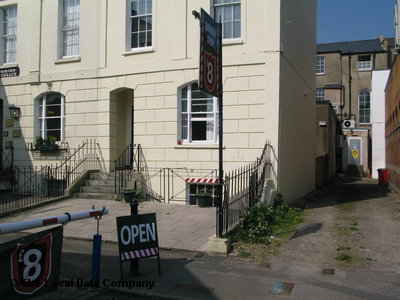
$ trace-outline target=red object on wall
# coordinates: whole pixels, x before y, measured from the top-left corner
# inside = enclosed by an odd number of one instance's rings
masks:
[[[378,176],[379,180],[378,184],[381,185],[387,185],[388,183],[387,169],[378,169]]]

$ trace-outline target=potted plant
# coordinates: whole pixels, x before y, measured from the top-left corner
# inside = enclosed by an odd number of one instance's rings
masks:
[[[134,196],[136,192],[136,190],[132,189],[124,189],[122,192],[122,193],[124,197],[124,199],[126,203],[130,203]]]
[[[197,203],[199,207],[210,207],[212,204],[212,197],[210,193],[200,192],[202,193],[197,193],[196,196]]]
[[[44,139],[40,136],[36,136],[35,150],[46,151],[54,151],[59,149],[59,147],[56,143],[57,139],[55,136],[49,136],[48,138]]]

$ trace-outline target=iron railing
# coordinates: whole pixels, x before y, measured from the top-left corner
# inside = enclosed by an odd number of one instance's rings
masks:
[[[116,160],[114,162],[115,186],[115,194],[121,194],[122,190],[126,187],[127,183],[132,179],[133,174],[141,172],[143,168],[141,164],[143,156],[142,150],[140,144],[129,144]]]
[[[217,208],[216,219],[216,233],[218,237],[223,237],[236,226],[240,223],[241,216],[244,215],[247,209],[257,204],[262,199],[266,178],[274,178],[275,175],[273,171],[271,157],[273,153],[273,148],[268,144],[266,144],[260,157],[255,162],[241,168],[232,171],[225,174],[223,185],[223,200]]]
[[[71,156],[64,161],[59,165],[28,167],[15,166],[12,174],[0,177],[0,215],[22,208],[27,207],[41,203],[45,203],[55,198],[65,195],[65,190],[74,183],[88,170],[103,170],[99,145],[93,140],[86,140],[74,151]]]
[[[0,153],[1,151],[0,160],[1,158],[0,165],[0,171],[2,174],[6,174],[11,172],[13,171],[14,163],[14,151],[13,147],[7,148],[0,147]]]

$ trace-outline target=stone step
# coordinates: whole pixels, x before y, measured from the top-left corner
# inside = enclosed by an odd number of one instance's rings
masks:
[[[103,193],[78,193],[77,196],[77,198],[89,199],[106,200],[115,200],[117,196],[118,195],[113,194]]]
[[[114,187],[115,185],[115,180],[86,180],[86,186],[101,186]]]
[[[98,185],[93,185],[91,186],[85,186],[81,187],[81,192],[86,193],[109,193],[114,194],[115,190],[114,185],[110,186]]]
[[[115,175],[114,172],[108,173],[102,173],[96,172],[91,174],[91,179],[96,180],[113,180],[115,179]]]
[[[359,177],[363,177],[364,175],[363,166],[349,165],[348,167],[347,174],[348,176]]]

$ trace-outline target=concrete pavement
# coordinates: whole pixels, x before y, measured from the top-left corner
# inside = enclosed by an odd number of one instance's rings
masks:
[[[216,217],[216,212],[214,207],[201,208],[197,206],[159,203],[155,202],[143,202],[139,204],[139,214],[152,213],[156,212],[159,242],[159,247],[163,249],[174,249],[200,252],[205,251],[209,237],[215,235]],[[8,216],[0,218],[0,223],[7,223],[59,215],[68,212],[77,212],[91,209],[93,204],[96,208],[106,207],[111,211],[100,220],[100,225],[99,232],[102,236],[102,241],[114,242],[118,241],[116,229],[116,217],[130,215],[130,207],[128,203],[108,200],[96,200],[88,199],[72,198]],[[69,222],[64,229],[64,237],[69,238],[74,238],[91,240],[97,229],[97,221],[93,218]],[[46,228],[43,227],[39,228],[24,231],[30,233],[44,230]]]

